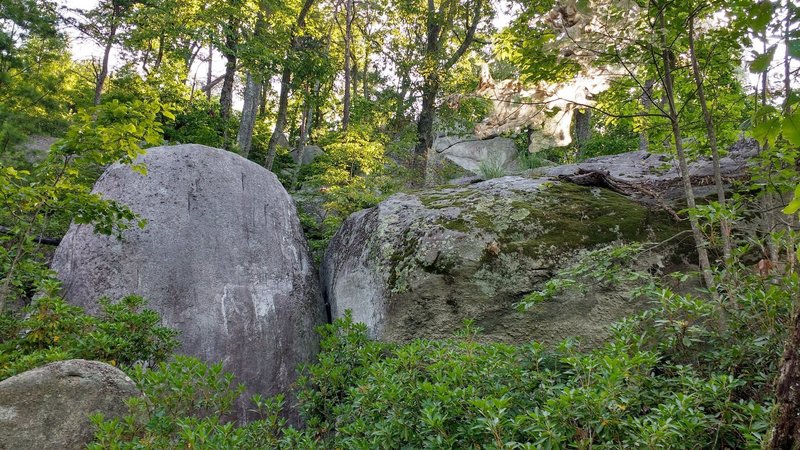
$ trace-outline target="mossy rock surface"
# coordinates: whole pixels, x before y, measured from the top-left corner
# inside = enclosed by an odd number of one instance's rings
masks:
[[[556,341],[568,336],[579,336],[590,342],[602,340],[608,324],[633,312],[640,306],[621,292],[597,292],[573,297],[567,296],[537,306],[533,311],[521,313],[513,307],[524,295],[535,290],[583,251],[616,241],[661,241],[683,230],[685,225],[673,223],[667,213],[653,210],[609,190],[583,187],[549,180],[506,177],[468,186],[396,195],[376,207],[352,215],[331,242],[323,264],[323,282],[334,318],[352,309],[354,320],[366,323],[373,337],[398,343],[420,337],[433,338],[450,337],[468,318],[476,321],[486,340],[503,342]]]

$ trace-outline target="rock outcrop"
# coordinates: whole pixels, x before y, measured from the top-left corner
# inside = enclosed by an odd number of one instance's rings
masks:
[[[129,294],[141,294],[162,317],[165,325],[181,330],[179,352],[210,362],[222,361],[226,370],[247,386],[246,399],[257,392],[268,396],[287,391],[296,376],[296,365],[313,360],[319,347],[314,328],[324,322],[324,310],[316,275],[292,200],[272,173],[232,153],[199,145],[151,148],[141,160],[149,171],[145,177],[122,165],[111,166],[97,182],[95,192],[125,204],[148,221],[146,228],[126,230],[123,241],[94,234],[91,226],[73,225],[56,251],[52,265],[63,282],[63,295],[72,303],[97,313],[97,299],[103,296],[114,298]],[[247,417],[247,406],[244,400],[238,410],[238,418]]]
[[[571,131],[572,117],[575,111],[589,108],[595,105],[594,97],[608,88],[616,72],[607,68],[588,67],[567,81],[551,83],[543,81],[527,87],[517,80],[494,81],[487,66],[483,66],[481,72],[480,86],[474,95],[490,100],[492,104],[491,113],[481,122],[476,125],[474,131],[477,136],[484,139],[499,135],[506,132],[518,132],[529,128],[533,131],[530,139],[529,152],[535,152],[551,147],[569,145],[572,141]]]
[[[93,413],[101,413],[107,418],[119,417],[127,413],[128,409],[124,402],[128,398],[141,395],[132,380],[120,370],[104,363],[84,360],[67,360],[53,363],[24,372],[0,382],[0,450],[34,449],[39,450],[61,450],[82,449],[92,440],[94,431],[89,418]]]
[[[526,294],[536,290],[581,250],[620,240],[663,240],[686,228],[673,222],[667,213],[650,209],[608,189],[581,186],[540,178],[505,177],[467,186],[394,195],[376,207],[352,215],[333,238],[325,256],[322,272],[323,286],[335,318],[352,309],[354,321],[365,323],[372,337],[388,341],[406,341],[417,337],[434,338],[450,337],[470,318],[483,330],[483,339],[502,342],[557,341],[568,336],[580,336],[591,345],[603,339],[608,325],[641,307],[622,292],[595,291],[584,296],[566,295],[538,305],[531,311],[521,313],[513,306]]]
[[[513,140],[501,137],[482,139],[472,136],[463,137],[447,136],[436,139],[433,147],[429,153],[427,165],[428,172],[427,176],[429,184],[435,184],[466,175],[479,175],[484,168],[494,168],[508,175],[519,171],[517,159],[517,149]]]
[[[609,187],[625,191],[625,194],[642,201],[657,201],[674,202],[684,199],[684,193],[677,161],[672,156],[639,151],[587,159],[580,163],[541,168],[533,171],[532,175],[568,178],[575,182],[582,182],[575,175],[601,174],[611,182]],[[748,177],[748,163],[758,152],[758,143],[751,140],[743,140],[732,146],[720,160],[721,174],[725,183],[729,185],[736,181],[740,181]],[[689,164],[689,172],[696,195],[700,197],[711,195],[714,191],[714,174],[712,161],[707,158],[702,158]]]
[[[296,164],[305,165],[311,164],[315,159],[325,153],[321,147],[314,145],[308,145],[304,147],[302,154],[302,161],[299,149],[294,149],[289,153]]]

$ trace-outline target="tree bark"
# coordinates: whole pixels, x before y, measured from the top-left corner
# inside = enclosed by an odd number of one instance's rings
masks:
[[[96,106],[100,104],[102,94],[109,71],[109,66],[110,54],[115,40],[118,27],[119,8],[115,6],[112,15],[111,22],[112,20],[108,38],[105,44],[103,57],[101,63],[101,69],[97,77],[93,101],[93,104]]]
[[[706,127],[709,144],[712,154],[712,160],[716,192],[720,206],[724,211],[726,203],[726,196],[722,179],[720,165],[720,156],[718,148],[717,137],[713,119],[707,105],[704,89],[704,83],[700,71],[695,48],[694,15],[689,18],[689,50],[693,76],[697,89],[697,93]],[[731,233],[731,228],[729,222],[724,217],[720,219],[720,225],[723,248],[724,261],[726,266],[730,267],[732,254]]]
[[[305,101],[300,133],[297,150],[298,154],[298,162],[292,177],[292,187],[294,188],[297,184],[305,153],[305,149],[313,123],[313,116],[312,109],[313,105],[309,95],[307,95]],[[319,82],[316,82],[315,89],[315,95],[319,89]]]
[[[583,111],[579,109],[574,112],[575,120],[574,130],[575,132],[575,141],[577,149],[577,160],[581,160],[583,156],[584,147],[591,137],[591,110],[587,108]]]
[[[344,59],[344,86],[343,105],[342,130],[346,131],[348,127],[350,119],[351,101],[351,89],[352,81],[351,58],[352,27],[354,12],[354,0],[345,0],[345,26]]]
[[[220,97],[220,116],[226,122],[230,117],[232,109],[233,97],[233,91],[237,61],[236,48],[238,44],[238,31],[236,30],[237,24],[233,23],[226,27],[226,38],[223,55],[226,59],[226,63],[222,89]]]
[[[427,7],[425,60],[423,71],[422,106],[417,124],[418,142],[415,147],[412,163],[412,170],[417,172],[417,183],[423,181],[426,168],[428,151],[432,146],[434,138],[433,133],[433,126],[436,109],[436,102],[441,82],[441,74],[450,69],[460,59],[473,43],[478,24],[481,19],[481,14],[484,0],[474,0],[472,14],[465,24],[465,35],[458,48],[447,58],[443,60],[442,49],[442,39],[446,37],[444,31],[451,28],[444,26],[444,12],[448,6],[447,2],[442,1],[437,12],[434,0],[427,0]]]
[[[274,160],[277,148],[278,141],[283,137],[284,129],[287,121],[288,103],[288,98],[291,80],[291,69],[287,66],[283,68],[281,80],[281,86],[274,130],[271,136],[268,144],[268,148],[265,166],[268,170],[272,170]]]
[[[682,139],[677,110],[675,103],[672,69],[674,55],[668,45],[667,40],[667,32],[663,9],[659,7],[658,18],[661,29],[661,58],[664,65],[664,74],[663,79],[665,95],[667,102],[673,137],[678,158],[679,166],[688,208],[692,211],[696,206],[695,198],[692,186]],[[713,292],[715,287],[708,257],[705,238],[700,228],[697,217],[690,211],[689,219],[698,255],[699,263],[706,287]]]
[[[291,69],[287,64],[284,64],[281,80],[281,89],[279,97],[278,111],[276,117],[275,127],[268,144],[268,148],[266,160],[264,166],[271,171],[275,156],[278,141],[282,136],[287,120],[288,98],[291,87],[292,74]],[[306,18],[316,0],[305,0],[299,14],[295,29],[292,34],[292,43],[290,51],[297,51],[300,47],[300,41],[296,35],[296,32],[305,28],[306,22]]]
[[[212,67],[213,63],[213,47],[211,43],[209,43],[208,52],[209,50],[208,58],[207,79],[206,88],[205,86],[207,100],[208,98],[209,102],[211,98],[211,93],[213,77]]]
[[[249,71],[246,76],[246,82],[244,94],[244,101],[241,119],[237,137],[237,144],[244,157],[247,158],[252,146],[252,138],[257,116],[262,88],[262,84],[258,82]]]
[[[772,450],[794,450],[800,448],[800,316],[798,308],[795,308],[792,326],[785,346],[776,387],[776,409],[775,420],[770,438],[766,448]]]
[[[653,104],[651,100],[652,96],[652,89],[654,85],[654,80],[645,80],[644,87],[640,100],[645,113],[649,113],[650,110]],[[639,133],[639,150],[643,152],[647,152],[649,148],[649,137],[646,130],[641,130]]]

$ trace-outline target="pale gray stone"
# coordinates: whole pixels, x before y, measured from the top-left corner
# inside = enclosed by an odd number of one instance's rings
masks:
[[[0,382],[0,450],[59,450],[82,449],[93,439],[94,429],[89,418],[93,413],[101,413],[107,418],[122,417],[128,410],[124,402],[128,398],[141,395],[132,380],[120,370],[105,363],[83,360],[67,360],[53,363],[21,373]]]
[[[95,192],[125,204],[148,221],[146,228],[127,230],[122,241],[94,234],[91,226],[73,225],[56,251],[52,265],[63,282],[63,293],[69,302],[86,308],[90,313],[98,313],[98,297],[115,298],[130,294],[142,295],[162,315],[164,325],[181,330],[179,352],[213,363],[221,361],[247,388],[245,399],[256,393],[271,395],[287,392],[296,377],[296,365],[314,360],[319,343],[314,328],[324,322],[324,310],[317,279],[293,202],[273,173],[233,153],[198,145],[151,148],[141,160],[149,171],[145,177],[122,165],[111,166],[95,185]],[[239,403],[237,417],[247,418],[247,402]]]

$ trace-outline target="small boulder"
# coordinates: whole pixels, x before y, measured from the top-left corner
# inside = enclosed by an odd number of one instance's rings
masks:
[[[164,325],[180,330],[180,352],[210,363],[221,362],[247,389],[235,415],[247,420],[251,394],[273,395],[288,392],[296,377],[296,365],[313,361],[319,348],[315,328],[326,320],[317,277],[293,202],[274,174],[234,153],[199,145],[151,148],[140,160],[148,169],[145,177],[122,165],[111,166],[95,184],[95,192],[125,204],[148,221],[146,227],[127,230],[122,241],[95,234],[91,226],[73,224],[56,251],[52,265],[63,282],[63,294],[70,303],[84,307],[89,313],[98,313],[98,297],[116,298],[135,293],[148,300],[148,306],[162,315]]]
[[[427,180],[429,184],[436,184],[460,177],[471,175],[480,175],[484,168],[495,168],[507,175],[518,172],[517,151],[516,145],[513,140],[502,137],[496,137],[488,139],[481,139],[474,137],[464,137],[446,136],[437,138],[429,154]]]
[[[312,163],[319,156],[325,154],[321,147],[314,145],[306,145],[303,150],[302,159],[298,148],[291,151],[291,156],[296,164],[307,165]]]
[[[0,450],[17,450],[30,449],[41,450],[52,449],[56,450],[83,449],[93,438],[94,430],[89,418],[93,413],[102,413],[106,418],[121,417],[127,413],[128,409],[124,402],[128,398],[141,395],[132,380],[120,370],[105,363],[83,360],[67,360],[53,363],[21,373],[0,382]]]

